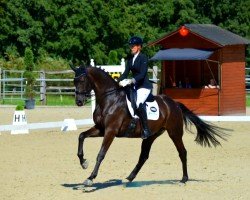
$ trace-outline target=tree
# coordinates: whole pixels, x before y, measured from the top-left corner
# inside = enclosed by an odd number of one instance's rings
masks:
[[[25,95],[27,99],[32,100],[33,100],[35,96],[35,92],[34,88],[36,79],[35,80],[34,69],[34,58],[32,50],[30,48],[26,48],[25,51],[24,61],[25,67],[25,71],[23,75],[26,80]]]
[[[95,59],[96,63],[103,64],[109,62],[109,52],[117,51],[117,59],[126,58],[130,51],[127,44],[130,37],[136,35],[143,38],[145,44],[160,37],[162,35],[171,32],[186,23],[211,23],[231,31],[244,37],[250,38],[250,1],[234,0],[222,0],[218,1],[214,0],[207,1],[207,0],[144,0],[135,1],[129,0],[108,0],[110,1],[98,0],[85,1],[79,0],[55,0],[51,1],[41,0],[0,0],[0,56],[5,57],[8,48],[8,56],[10,51],[16,49],[15,55],[24,56],[24,49],[29,46],[34,54],[35,62],[37,62],[37,57],[43,52],[49,57],[58,58],[62,58],[80,63],[82,61],[89,62],[91,58]],[[153,55],[156,51],[155,47],[146,48],[146,44],[144,50],[149,57]]]
[[[111,50],[109,53],[108,58],[108,63],[107,64],[111,65],[115,65],[120,64],[120,62],[117,56],[117,52],[115,50]]]

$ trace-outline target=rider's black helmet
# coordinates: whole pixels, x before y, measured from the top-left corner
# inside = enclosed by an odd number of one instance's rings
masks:
[[[143,42],[142,38],[136,36],[132,36],[134,37],[131,37],[129,41],[129,45],[142,45],[143,43]]]

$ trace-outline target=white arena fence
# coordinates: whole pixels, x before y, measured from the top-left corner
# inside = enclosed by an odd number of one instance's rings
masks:
[[[21,130],[26,130],[26,129],[30,130],[43,129],[60,128],[64,125],[64,121],[57,121],[55,122],[34,123],[29,123],[21,125],[0,125],[0,132],[8,131]],[[74,120],[76,125],[79,126],[84,126],[93,125],[94,123],[92,119],[84,119],[80,120]]]
[[[44,129],[61,128],[65,125],[65,121],[55,121],[57,122],[53,122],[33,123],[29,123],[21,125],[0,125],[0,133],[2,132],[6,132],[18,130],[31,130]],[[198,116],[202,119],[206,121],[217,122],[249,122],[250,120],[250,116]],[[90,126],[94,125],[93,119],[83,119],[79,120],[74,120],[76,126]]]

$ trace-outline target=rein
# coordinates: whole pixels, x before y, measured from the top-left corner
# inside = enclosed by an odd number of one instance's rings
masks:
[[[117,88],[119,89],[115,89],[105,92],[101,95],[101,99],[103,99],[117,91],[121,90],[121,88]],[[88,97],[90,97],[86,100],[86,104],[87,103],[94,101],[96,99],[91,100],[90,98],[93,96],[96,96],[94,95],[90,95],[92,94],[87,95],[86,94],[89,94],[86,92],[79,93],[75,92],[77,94],[82,94],[86,95]]]
[[[105,97],[112,94],[117,91],[121,90],[121,88],[116,88],[109,91],[105,92],[100,96],[103,96],[104,99]]]

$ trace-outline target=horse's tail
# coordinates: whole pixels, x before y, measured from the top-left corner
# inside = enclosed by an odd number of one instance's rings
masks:
[[[194,124],[197,130],[197,135],[195,141],[199,144],[203,146],[206,146],[211,147],[212,145],[216,147],[217,145],[221,145],[219,141],[218,141],[216,137],[218,137],[224,140],[226,140],[225,137],[229,134],[224,133],[223,131],[227,130],[204,121],[201,119],[195,114],[190,110],[183,104],[179,102],[177,102],[178,105],[182,111],[183,115],[184,124],[186,129],[190,132],[192,132],[188,127],[188,125],[193,124]]]

